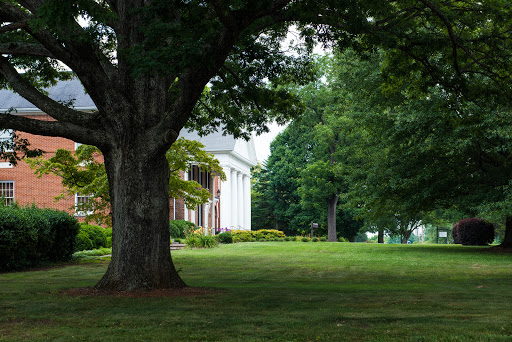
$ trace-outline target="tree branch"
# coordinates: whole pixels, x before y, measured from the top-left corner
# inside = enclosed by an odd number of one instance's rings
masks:
[[[0,127],[10,128],[15,130],[29,133],[39,135],[57,137],[64,137],[75,141],[100,147],[105,143],[106,134],[103,132],[81,127],[70,123],[55,121],[46,121],[28,118],[10,113],[0,113]]]
[[[10,24],[0,27],[0,33],[10,32],[11,31],[15,31],[21,28],[25,28],[28,23],[28,21],[21,21],[19,22]]]
[[[436,6],[428,0],[419,0],[427,7],[442,21],[446,28],[448,32],[449,38],[452,44],[452,53],[454,68],[458,76],[462,75],[461,74],[458,63],[457,48],[460,47],[457,39],[454,34],[452,25],[449,20],[443,12]]]
[[[56,58],[53,54],[43,46],[39,44],[35,43],[24,43],[13,42],[9,43],[0,44],[0,54],[19,55],[38,56],[43,57]]]
[[[46,113],[58,120],[84,126],[95,127],[100,124],[96,116],[92,114],[74,110],[67,107],[51,99],[37,90],[33,85],[22,77],[9,62],[7,58],[3,57],[0,57],[0,72],[7,80],[15,91]]]

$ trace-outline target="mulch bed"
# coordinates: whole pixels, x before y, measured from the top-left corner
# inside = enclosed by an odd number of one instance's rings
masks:
[[[89,296],[93,297],[108,296],[115,297],[138,298],[151,298],[174,297],[193,297],[211,294],[219,293],[222,291],[215,289],[187,287],[176,289],[159,289],[144,291],[122,291],[99,289],[92,287],[87,287],[85,288],[74,288],[62,291],[59,293],[71,296]]]

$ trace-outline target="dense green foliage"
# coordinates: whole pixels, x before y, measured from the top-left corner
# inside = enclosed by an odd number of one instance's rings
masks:
[[[223,232],[217,235],[216,235],[220,243],[229,244],[229,243],[233,243],[233,237],[231,233],[232,232]]]
[[[170,236],[175,239],[180,238],[185,238],[188,232],[195,230],[197,227],[194,223],[184,220],[170,220],[169,223]]]
[[[79,232],[77,236],[76,241],[75,251],[80,251],[93,249],[108,248],[112,247],[112,228],[104,228],[100,226],[81,223]]]
[[[79,230],[79,225],[75,218],[64,212],[47,209],[40,209],[34,206],[22,208],[15,206],[0,206],[0,271],[9,271],[32,267],[47,263],[69,261],[74,251],[75,237]]]
[[[487,245],[494,241],[495,236],[494,233],[494,228],[493,224],[481,219],[477,218],[467,218],[458,222],[453,226],[452,231],[452,235],[454,243],[458,244],[467,245],[476,245],[478,246]]]

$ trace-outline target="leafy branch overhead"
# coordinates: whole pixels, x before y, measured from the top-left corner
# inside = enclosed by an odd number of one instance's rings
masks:
[[[58,149],[53,157],[47,159],[43,157],[28,159],[26,161],[39,177],[50,174],[60,177],[65,188],[62,194],[56,197],[56,201],[68,196],[74,196],[78,193],[91,196],[89,201],[77,204],[76,211],[87,213],[86,221],[100,222],[111,226],[109,185],[101,153],[96,147],[88,145],[80,145],[74,153],[64,149]],[[211,195],[208,189],[202,188],[196,181],[183,179],[183,173],[188,171],[191,165],[196,165],[203,171],[207,171],[225,181],[225,175],[217,159],[211,154],[204,151],[204,146],[199,142],[180,138],[172,146],[166,154],[170,169],[169,190],[169,197],[184,199],[186,206],[192,208],[211,199]]]

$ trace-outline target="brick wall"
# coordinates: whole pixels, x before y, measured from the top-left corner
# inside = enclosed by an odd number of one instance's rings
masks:
[[[23,206],[29,204],[35,203],[40,207],[53,208],[70,212],[70,208],[75,205],[75,196],[69,196],[56,202],[54,198],[62,193],[63,188],[60,177],[49,175],[45,175],[38,179],[34,172],[24,160],[21,160],[17,166],[8,168],[0,168],[0,180],[5,181],[14,181],[15,201]],[[47,137],[20,132],[20,136],[29,140],[32,148],[38,148],[45,151],[44,158],[51,158],[58,148],[68,149],[74,151],[74,142],[65,138]],[[36,116],[26,116],[33,119],[48,120],[54,120],[46,115],[38,115]]]

